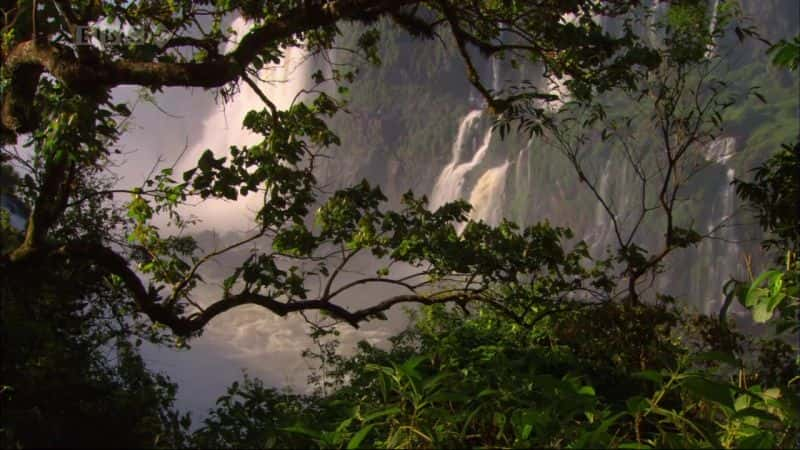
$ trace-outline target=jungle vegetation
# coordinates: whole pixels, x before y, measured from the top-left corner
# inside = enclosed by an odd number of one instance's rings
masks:
[[[2,5],[0,116],[2,194],[18,198],[31,210],[23,230],[12,228],[6,210],[0,218],[0,293],[2,300],[1,436],[5,447],[446,448],[616,447],[621,448],[785,448],[797,446],[800,430],[798,362],[800,139],[776,147],[735,189],[760,224],[771,267],[724,286],[725,303],[715,315],[702,315],[650,287],[671,256],[710,237],[694,227],[681,206],[684,189],[702,170],[697,151],[713,141],[742,103],[759,101],[758,90],[736,91],[718,70],[715,44],[723,39],[758,42],[760,36],[731,1],[710,12],[704,0],[673,1],[667,14],[654,21],[641,1],[350,0],[62,1],[25,0]],[[459,58],[462,75],[494,116],[497,133],[505,138],[541,136],[565,156],[576,177],[609,209],[580,162],[599,141],[617,144],[641,179],[642,193],[633,230],[620,226],[610,212],[615,242],[600,259],[569,228],[504,221],[495,226],[469,220],[470,204],[460,200],[431,210],[423,193],[408,193],[391,209],[381,187],[362,182],[325,194],[317,184],[314,163],[342,141],[328,125],[335,115],[347,114],[347,92],[360,90],[357,66],[335,64],[312,75],[318,87],[283,111],[259,88],[261,68],[278,62],[290,46],[321,55],[344,44],[358,59],[380,66],[382,29],[438,42]],[[317,346],[304,355],[319,363],[307,394],[284,391],[249,377],[233,383],[205,420],[192,429],[190,417],[174,408],[176,384],[145,366],[138,349],[142,342],[188,347],[211,320],[245,304],[279,315],[318,313],[310,324]],[[130,107],[112,96],[113,88],[133,85],[154,95],[168,87],[216,89],[223,101],[234,98],[244,84],[259,94],[264,108],[249,112],[242,126],[264,137],[257,145],[208,150],[184,173],[160,167],[139,188],[121,189],[112,175]],[[187,230],[194,225],[181,205],[211,199],[237,200],[247,196],[262,198],[251,233],[222,248],[202,248]],[[337,329],[384,319],[389,308],[411,305],[412,323],[383,349],[363,342],[352,357],[338,352]],[[568,101],[528,79],[497,93],[481,76],[478,60],[501,57],[517,66],[536,63],[569,91]],[[198,298],[202,268],[222,255],[258,243],[242,264],[230,268],[215,298]],[[798,78],[798,36],[761,47],[786,77]],[[102,21],[136,31],[138,38],[81,46],[77,35]],[[342,302],[364,284],[389,284],[404,290],[354,310]],[[380,260],[374,275],[343,283],[341,277],[357,254]],[[646,247],[635,238],[640,225],[662,230]],[[245,17],[252,26],[239,37],[228,28],[232,16]],[[751,314],[747,321],[729,314],[736,303]],[[596,17],[612,18],[618,31],[610,34]],[[413,272],[393,272],[401,264]]]

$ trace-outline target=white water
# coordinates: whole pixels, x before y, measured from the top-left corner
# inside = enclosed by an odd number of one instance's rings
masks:
[[[502,165],[487,170],[479,179],[471,193],[468,201],[473,205],[473,209],[471,213],[471,219],[478,221],[482,220],[491,225],[497,225],[502,218],[502,212],[505,192],[506,176],[510,162],[506,161]]]
[[[700,252],[708,270],[702,276],[698,277],[695,292],[701,293],[704,314],[716,313],[723,298],[722,287],[732,275],[736,275],[733,270],[741,264],[731,265],[739,259],[736,243],[731,242],[737,238],[731,227],[730,221],[735,211],[735,188],[731,184],[735,178],[735,172],[733,168],[726,168],[726,186],[722,187],[719,196],[719,201],[712,206],[712,213],[707,224],[706,232],[716,240],[705,240],[700,245]]]
[[[488,152],[492,142],[493,134],[490,126],[484,133],[482,141],[470,160],[465,162],[460,162],[468,149],[472,147],[472,143],[469,137],[473,128],[480,124],[479,120],[483,115],[483,110],[472,110],[460,122],[456,140],[453,145],[451,161],[443,168],[438,177],[431,194],[431,208],[435,209],[446,203],[466,198],[473,207],[471,218],[475,220],[483,220],[489,223],[496,224],[501,220],[506,178],[509,165],[509,160],[499,166],[488,169],[482,173],[475,185],[468,195],[464,191],[464,185],[469,174],[482,163]],[[500,76],[500,60],[496,58],[491,61],[492,73],[492,89],[496,94],[502,87]]]
[[[501,91],[502,87],[502,82],[500,76],[501,70],[500,66],[502,61],[498,58],[492,58],[492,76],[493,80],[492,84],[493,94],[496,95]]]
[[[708,58],[713,57],[716,50],[716,40],[713,36],[716,31],[718,20],[719,0],[714,0],[712,6],[711,15],[711,19],[709,25],[709,36],[712,37],[710,42],[705,56]]]
[[[216,157],[227,156],[231,145],[250,146],[258,143],[264,138],[243,128],[242,122],[246,114],[252,110],[261,110],[266,107],[257,94],[245,83],[240,83],[240,92],[229,102],[216,105],[215,112],[207,116],[202,122],[199,128],[199,135],[194,141],[177,169],[181,172],[192,167],[207,148],[213,151]],[[297,93],[309,86],[312,66],[304,49],[293,47],[284,50],[284,55],[279,64],[264,66],[259,75],[264,81],[255,81],[259,88],[278,108],[284,110],[290,107]],[[233,201],[218,199],[208,200],[186,211],[201,220],[200,228],[215,228],[219,230],[232,230],[243,231],[254,225],[253,220],[260,204],[263,200],[263,196],[252,193],[246,197]],[[243,18],[236,18],[231,25],[240,37],[245,33],[249,25]],[[227,45],[233,47],[233,43]]]
[[[725,138],[720,138],[715,140],[710,143],[704,156],[708,161],[720,164],[725,164],[735,153],[736,139],[731,137],[727,137]]]
[[[451,161],[441,172],[434,186],[431,196],[431,208],[437,208],[448,202],[452,202],[461,198],[466,175],[476,166],[481,163],[488,151],[492,137],[491,129],[485,132],[480,146],[469,161],[460,163],[462,157],[465,153],[466,146],[470,146],[471,142],[467,137],[483,114],[482,110],[474,110],[467,114],[461,122],[456,141],[453,146]]]
[[[590,233],[590,241],[594,249],[603,249],[606,245],[608,236],[611,230],[611,222],[607,212],[600,201],[597,200],[594,213],[593,228]],[[611,157],[609,156],[604,167],[603,171],[597,184],[597,189],[598,193],[603,199],[607,200],[611,198],[611,193],[609,183],[611,172]]]
[[[530,169],[528,165],[528,147],[520,149],[515,165],[515,174],[516,188],[519,190],[526,189],[530,181]],[[529,147],[531,142],[529,140]]]

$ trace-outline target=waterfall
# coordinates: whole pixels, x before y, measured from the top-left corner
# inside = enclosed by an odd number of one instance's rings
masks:
[[[589,241],[593,249],[598,249],[602,250],[606,244],[608,235],[612,228],[607,212],[600,201],[596,201],[593,222],[593,229],[591,232]],[[610,201],[610,195],[609,182],[611,171],[611,157],[609,156],[604,167],[603,171],[597,184],[597,190],[600,195],[606,201]]]
[[[735,138],[729,137],[724,138],[720,138],[713,141],[708,145],[707,150],[704,156],[708,161],[720,164],[725,164],[735,153],[735,148],[736,142]]]
[[[733,183],[735,179],[735,170],[732,168],[728,168],[726,171],[726,181],[727,181],[723,198],[724,211],[723,220],[725,220],[729,218],[733,215],[735,207],[734,206],[735,195]]]
[[[706,58],[713,57],[716,50],[716,40],[714,36],[717,26],[718,20],[719,0],[714,0],[712,4],[711,17],[709,25],[709,33],[710,41],[706,53]]]
[[[695,278],[693,291],[702,296],[698,300],[702,301],[702,309],[706,314],[715,312],[722,298],[722,287],[729,276],[733,275],[729,264],[739,258],[736,246],[730,241],[736,239],[735,233],[725,226],[735,212],[736,205],[735,198],[735,188],[732,184],[735,178],[735,169],[724,166],[735,154],[736,139],[731,137],[716,139],[710,143],[704,156],[710,162],[723,166],[725,173],[726,184],[715,193],[715,197],[720,200],[711,206],[711,210],[706,222],[706,233],[713,236],[716,240],[706,240],[701,243],[698,250],[703,263],[708,271]]]
[[[177,167],[178,171],[188,170],[206,149],[212,150],[217,157],[227,156],[230,146],[253,146],[264,138],[241,127],[246,114],[252,110],[263,110],[265,106],[260,98],[248,85],[241,83],[240,90],[229,103],[216,105],[215,111],[210,114],[202,121],[195,138],[189,147],[182,161]],[[279,63],[265,66],[259,73],[259,78],[266,81],[255,81],[260,89],[280,109],[284,110],[289,108],[294,100],[296,94],[309,85],[313,62],[308,60],[306,51],[301,48],[291,47],[284,49],[284,53]],[[250,195],[235,201],[216,199],[208,199],[198,207],[186,207],[186,212],[201,220],[200,226],[225,230],[243,230],[253,225],[253,220],[263,198],[259,195]],[[249,28],[249,24],[242,18],[236,18],[231,25],[240,37]],[[226,47],[233,47],[235,43],[228,43]]]
[[[492,59],[492,77],[493,81],[492,84],[493,94],[496,95],[502,89],[502,85],[500,77],[501,68],[500,67],[501,62],[500,59],[496,57]]]
[[[486,155],[491,142],[492,134],[491,129],[485,132],[481,145],[468,162],[460,163],[466,145],[471,143],[467,138],[468,134],[477,123],[483,114],[482,110],[473,110],[462,119],[452,151],[453,156],[451,162],[446,165],[438,177],[433,189],[431,197],[431,208],[437,208],[448,202],[461,198],[465,175],[480,163]]]
[[[476,221],[481,220],[493,225],[497,225],[502,218],[502,212],[504,200],[506,177],[507,171],[510,163],[507,161],[501,165],[487,170],[479,179],[475,187],[470,194],[469,201],[473,206],[473,210],[471,214],[471,218]]]
[[[489,151],[493,135],[491,127],[485,131],[482,141],[470,160],[462,162],[466,153],[467,148],[471,147],[470,132],[480,124],[479,120],[483,117],[483,110],[472,110],[460,122],[456,140],[453,145],[451,161],[445,166],[438,177],[431,194],[430,207],[434,209],[439,207],[446,203],[460,199],[465,198],[464,185],[468,174],[481,165]],[[480,175],[476,184],[467,197],[473,208],[471,216],[472,220],[481,220],[495,224],[499,222],[502,216],[506,177],[510,161],[506,160],[502,165],[488,169]],[[497,57],[491,61],[492,75],[492,90],[497,93],[502,87],[500,78],[501,62]]]
[[[527,152],[532,140],[528,142],[528,147],[525,147],[520,150],[515,164],[515,174],[516,188],[521,191],[527,187],[530,181],[530,173],[528,165]]]

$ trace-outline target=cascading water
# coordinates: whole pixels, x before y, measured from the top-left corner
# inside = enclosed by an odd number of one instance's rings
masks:
[[[212,150],[216,157],[227,156],[230,146],[253,146],[264,138],[243,128],[242,122],[246,114],[252,110],[261,110],[266,107],[259,96],[247,84],[241,84],[241,90],[230,103],[216,105],[215,111],[207,116],[202,122],[197,136],[190,145],[183,163],[179,163],[177,169],[181,171],[190,169],[206,149]],[[259,75],[263,81],[256,82],[260,89],[274,103],[277,108],[285,110],[291,106],[297,92],[308,87],[312,68],[304,49],[295,47],[284,49],[284,55],[278,64],[265,66]],[[216,199],[204,201],[200,207],[188,208],[188,212],[201,220],[201,224],[207,227],[211,226],[221,230],[236,230],[243,231],[252,224],[262,197],[258,195],[250,195],[235,201]],[[236,18],[231,25],[240,37],[247,31],[249,24],[242,18]],[[233,47],[234,43],[229,43],[228,47]]]
[[[695,279],[693,290],[699,294],[703,303],[703,312],[708,313],[714,312],[722,299],[722,286],[732,274],[730,263],[739,259],[739,251],[732,241],[736,241],[736,236],[729,222],[736,210],[735,197],[735,189],[732,183],[735,178],[735,170],[725,165],[735,155],[736,140],[731,137],[717,139],[709,144],[705,156],[709,162],[722,166],[725,172],[725,185],[720,187],[716,197],[720,200],[713,204],[705,225],[705,233],[715,239],[702,242],[698,251],[707,270]]]
[[[471,193],[469,199],[474,208],[470,215],[473,220],[482,220],[490,224],[495,225],[499,223],[502,218],[505,189],[506,175],[511,162],[507,161],[501,165],[487,170],[479,179]]]
[[[736,141],[735,138],[728,137],[714,140],[708,146],[705,156],[706,160],[719,164],[725,164],[730,158],[734,156],[735,152]]]
[[[611,229],[607,211],[598,200],[596,203],[593,220],[593,229],[588,237],[589,242],[592,244],[592,248],[602,250],[607,243]],[[600,195],[607,200],[612,195],[609,187],[609,182],[611,174],[611,158],[609,157],[600,176],[599,182],[597,184],[597,190]]]
[[[529,141],[528,145],[519,151],[515,165],[515,173],[516,189],[520,190],[528,185],[530,181],[530,173],[527,160],[528,156],[528,149],[532,141]]]
[[[706,57],[709,58],[713,56],[716,49],[716,39],[714,36],[716,32],[718,22],[719,6],[719,0],[714,0],[711,7],[711,17],[709,25],[709,35],[711,39],[706,52]]]
[[[492,63],[492,72],[493,80],[492,85],[493,93],[496,95],[502,88],[502,84],[500,76],[500,68],[501,60],[498,58],[493,58]]]
[[[486,129],[481,144],[468,162],[461,162],[467,148],[471,143],[467,137],[483,115],[482,110],[472,110],[461,121],[455,142],[453,146],[451,162],[446,165],[438,177],[431,195],[431,207],[436,208],[448,202],[464,198],[464,187],[467,175],[480,166],[489,152],[493,136],[492,128]],[[474,208],[470,217],[474,220],[483,220],[489,223],[496,224],[501,218],[506,178],[510,161],[506,161],[499,166],[487,169],[478,179],[477,183],[470,192],[468,199]],[[495,58],[492,62],[492,85],[495,92],[499,91],[502,87],[500,81],[500,61]]]
[[[475,165],[479,164],[488,149],[491,138],[491,133],[485,134],[482,144],[469,161],[462,162],[468,146],[472,146],[472,136],[483,114],[483,110],[472,110],[462,120],[459,126],[457,137],[452,149],[452,159],[443,169],[436,181],[431,196],[431,208],[437,208],[446,203],[459,199],[464,182],[464,177]]]

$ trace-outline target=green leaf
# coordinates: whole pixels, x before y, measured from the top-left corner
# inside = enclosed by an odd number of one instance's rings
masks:
[[[736,367],[740,365],[736,358],[731,354],[723,352],[717,351],[708,351],[694,354],[691,358],[695,361],[709,361],[722,362],[730,365]]]
[[[747,437],[738,442],[737,448],[748,449],[770,449],[775,448],[776,441],[774,434],[766,430]]]
[[[410,358],[401,365],[404,372],[409,373],[413,373],[418,365],[424,361],[427,357],[423,355],[417,355]]]
[[[499,392],[497,390],[488,388],[483,390],[477,395],[477,398],[481,398],[485,396],[494,395],[495,395]]]
[[[360,448],[360,445],[375,425],[376,424],[369,424],[359,430],[350,440],[347,445],[347,449],[355,449]]]
[[[689,390],[703,399],[713,402],[733,410],[734,406],[731,387],[726,385],[698,377],[690,377],[684,380],[683,385]]]
[[[649,404],[648,400],[646,398],[639,396],[635,396],[637,397],[632,397],[626,400],[626,406],[629,413],[634,414],[644,411],[648,408]]]
[[[732,419],[741,419],[747,417],[754,417],[763,420],[776,422],[780,422],[780,418],[764,410],[752,407],[747,407],[743,409],[736,412],[732,417]]]
[[[750,308],[764,296],[766,292],[766,290],[760,287],[766,279],[774,276],[780,274],[780,272],[773,270],[762,272],[751,285],[746,294],[744,301],[744,306]]]
[[[368,414],[362,418],[362,422],[369,422],[380,417],[395,415],[399,414],[402,410],[398,407],[393,407]]]
[[[290,433],[299,434],[311,437],[317,439],[321,438],[321,434],[317,431],[311,430],[302,425],[298,424],[293,426],[279,429],[283,431]]]
[[[765,323],[772,318],[773,312],[769,309],[769,305],[765,303],[759,303],[752,307],[753,320],[759,323]]]
[[[750,396],[746,395],[741,395],[736,398],[736,399],[734,403],[734,408],[737,412],[746,408],[750,405],[751,400]]]
[[[577,391],[579,395],[592,396],[592,397],[596,396],[595,389],[591,386],[585,385],[587,386],[583,386]]]
[[[663,381],[664,375],[656,371],[650,370],[644,370],[646,371],[637,372],[632,375],[633,377],[646,380],[651,381],[657,384],[657,385],[661,385]]]

